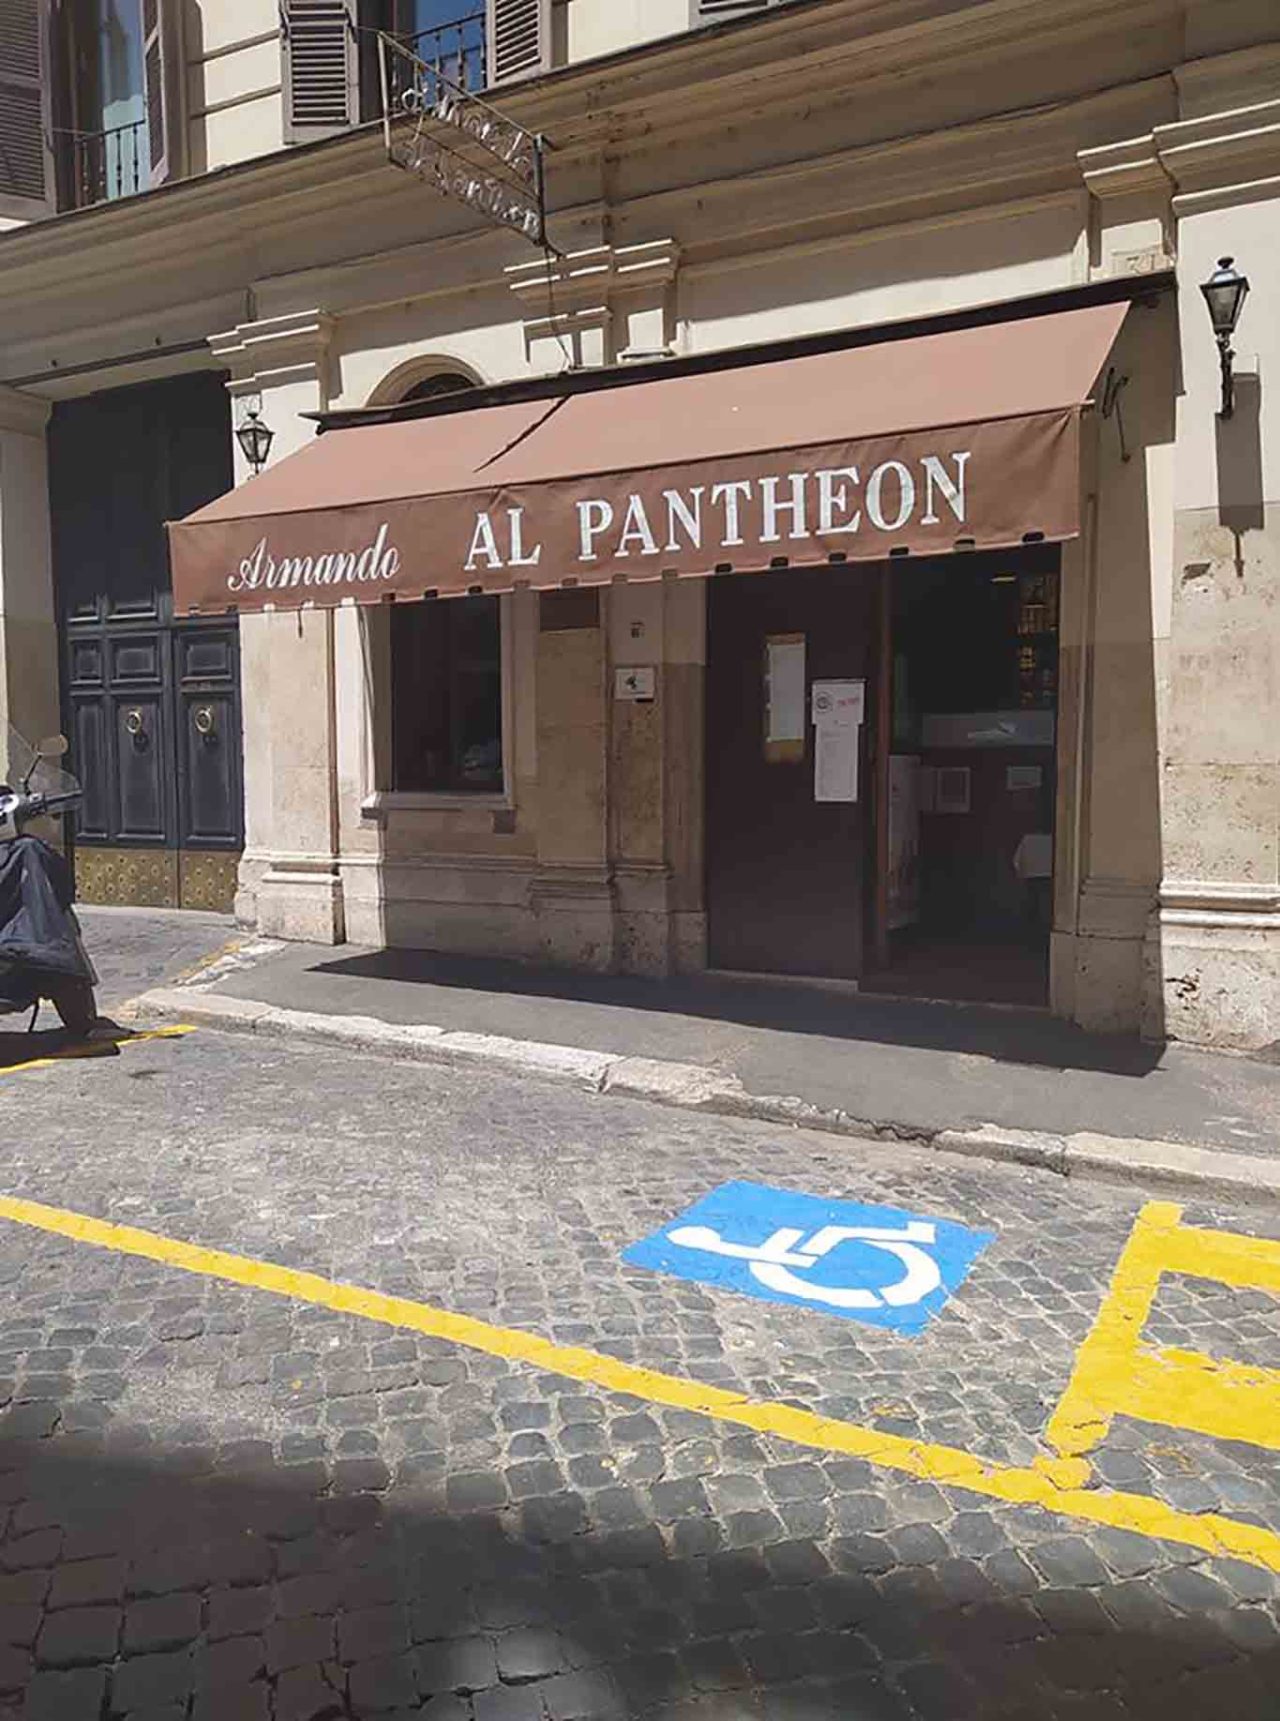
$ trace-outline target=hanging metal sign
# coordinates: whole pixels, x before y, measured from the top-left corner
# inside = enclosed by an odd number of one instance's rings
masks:
[[[423,60],[391,36],[379,34],[385,141],[389,160],[498,224],[512,228],[540,247],[547,247],[544,178],[544,139],[519,126],[466,87],[467,59],[451,56],[447,72],[440,60]]]

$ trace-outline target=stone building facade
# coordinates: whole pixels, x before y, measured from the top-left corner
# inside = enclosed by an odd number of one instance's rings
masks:
[[[306,141],[274,0],[190,0],[166,49],[166,154],[151,181],[60,211],[0,203],[0,578],[0,701],[22,730],[56,728],[75,696],[77,616],[59,594],[95,577],[57,518],[92,452],[51,485],[57,426],[83,402],[195,374],[226,379],[225,436],[237,483],[253,483],[232,431],[251,408],[273,429],[272,468],[359,413],[464,384],[479,393],[406,409],[405,425],[500,407],[505,389],[613,371],[714,376],[717,364],[771,362],[1120,302],[1129,307],[1081,414],[1077,525],[1047,562],[1024,548],[982,576],[1053,606],[1052,724],[1027,724],[1039,764],[1001,758],[999,788],[1043,801],[996,839],[1009,914],[1043,914],[1043,1004],[1084,1026],[1256,1049],[1280,1041],[1280,399],[1267,386],[1280,372],[1280,30],[1268,0],[964,0],[959,4],[793,0],[708,19],[691,0],[533,4],[533,56],[496,86],[491,37],[510,23],[489,7],[489,94],[514,121],[550,139],[548,255],[390,165],[377,119],[361,120],[356,13],[347,108]],[[405,945],[657,975],[715,966],[780,967],[715,925],[716,841],[764,854],[783,803],[715,831],[728,681],[707,660],[737,625],[719,594],[749,577],[626,579],[620,564],[590,595],[540,575],[497,596],[498,627],[474,659],[455,641],[449,674],[500,709],[498,733],[442,777],[398,764],[410,663],[408,605],[244,608],[234,644],[242,750],[207,793],[242,797],[242,821],[208,841],[234,867],[236,912],[269,934],[327,942]],[[881,641],[858,675],[882,725],[861,796],[856,915],[870,928],[840,973],[874,987],[898,928],[885,874],[896,659]],[[1221,415],[1218,358],[1200,287],[1225,255],[1252,281],[1235,339],[1235,411]],[[215,682],[176,669],[176,724],[224,721]],[[207,447],[190,482],[154,489],[156,521],[218,495]],[[183,773],[208,761],[194,743],[173,748],[178,853],[200,845]],[[945,745],[943,714],[903,716],[906,753]],[[940,675],[919,607],[901,612],[924,675]],[[127,676],[92,708],[117,726],[133,708]],[[875,633],[897,614],[885,583],[855,628]],[[945,990],[955,979],[907,966],[892,989]],[[652,671],[651,697],[621,697],[618,671]],[[123,484],[107,433],[97,443],[109,495]],[[788,856],[786,907],[812,894]],[[643,381],[616,391],[619,412],[642,410]],[[784,914],[756,879],[757,917]],[[183,615],[161,591],[155,614],[171,628]],[[930,797],[954,780],[926,760]],[[818,742],[805,715],[802,771]],[[963,793],[986,780],[975,754]]]

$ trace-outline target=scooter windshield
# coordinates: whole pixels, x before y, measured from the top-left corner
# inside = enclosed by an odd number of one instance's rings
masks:
[[[21,791],[25,784],[30,793],[49,795],[76,793],[80,790],[77,780],[63,768],[59,758],[43,755],[11,724],[7,724],[4,757],[0,765],[0,780],[16,791]]]

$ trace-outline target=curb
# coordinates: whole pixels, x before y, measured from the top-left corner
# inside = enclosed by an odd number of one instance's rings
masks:
[[[890,1120],[867,1119],[790,1096],[751,1093],[737,1077],[708,1067],[417,1024],[394,1024],[375,1018],[305,1012],[215,994],[198,984],[155,989],[131,1001],[118,1013],[127,1021],[165,1020],[277,1038],[296,1038],[420,1062],[481,1067],[564,1082],[590,1093],[614,1095],[723,1116],[790,1125],[848,1137],[907,1142],[943,1153],[1127,1186],[1181,1189],[1206,1197],[1280,1204],[1280,1161],[1172,1141],[1114,1137],[1084,1132],[1064,1136],[986,1124],[967,1130],[933,1130]]]

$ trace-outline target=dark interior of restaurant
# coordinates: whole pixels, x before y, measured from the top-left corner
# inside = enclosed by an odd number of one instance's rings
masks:
[[[1039,546],[1006,553],[951,557],[893,569],[891,631],[892,665],[888,832],[888,965],[867,984],[875,989],[1023,1004],[1046,1003],[1051,916],[1058,659],[1058,580],[1056,547]]]

